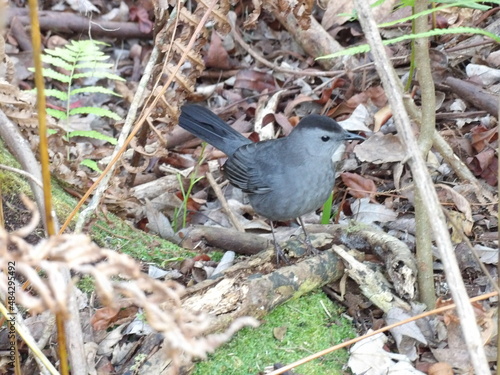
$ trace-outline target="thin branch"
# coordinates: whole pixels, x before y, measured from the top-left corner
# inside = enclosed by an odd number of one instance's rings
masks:
[[[391,106],[394,119],[399,134],[408,150],[411,170],[417,188],[420,194],[427,201],[425,207],[428,218],[432,218],[434,235],[445,269],[446,276],[454,301],[457,305],[457,311],[460,321],[464,338],[476,374],[487,374],[490,370],[478,328],[473,310],[468,298],[455,255],[448,230],[444,214],[442,210],[430,176],[411,128],[410,120],[403,103],[402,85],[392,68],[387,57],[377,26],[368,3],[362,0],[355,0],[356,7],[363,30],[370,45],[372,54]]]
[[[221,204],[223,209],[226,213],[228,215],[229,219],[237,231],[241,232],[245,232],[245,230],[241,223],[238,220],[230,208],[224,196],[221,189],[215,180],[210,171],[206,173],[207,180],[208,180],[218,199]]]
[[[29,179],[35,183],[40,187],[43,188],[43,185],[40,179],[30,173],[20,169],[1,164],[0,165],[0,169],[2,169],[19,174]]]

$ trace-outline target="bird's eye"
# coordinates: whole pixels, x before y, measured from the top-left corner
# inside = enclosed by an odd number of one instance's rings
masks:
[[[330,140],[330,137],[328,136],[322,136],[321,139],[323,142],[326,142]]]

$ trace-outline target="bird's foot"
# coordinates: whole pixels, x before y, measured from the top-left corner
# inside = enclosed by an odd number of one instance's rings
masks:
[[[304,223],[301,217],[298,217],[299,221],[301,225],[305,238],[304,239],[300,239],[301,242],[306,245],[306,250],[305,254],[311,256],[317,255],[319,254],[319,250],[315,248],[312,244],[308,231],[306,231]]]
[[[276,253],[276,264],[279,265],[282,260],[284,264],[290,264],[290,260],[276,240],[274,241],[274,245]]]
[[[320,251],[312,245],[312,243],[309,236],[307,234],[304,239],[300,239],[301,242],[306,246],[306,250],[305,255],[309,256],[313,256],[321,254],[320,253]]]
[[[279,244],[276,238],[273,226],[273,224],[271,221],[271,230],[273,239],[273,243],[275,248],[276,254],[276,264],[279,265],[281,260],[282,261],[286,264],[290,264],[290,261],[288,257],[284,252],[282,248]]]

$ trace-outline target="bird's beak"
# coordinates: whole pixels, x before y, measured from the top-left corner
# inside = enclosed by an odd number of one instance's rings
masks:
[[[344,140],[366,140],[366,138],[357,134],[348,132],[347,133],[346,131]]]

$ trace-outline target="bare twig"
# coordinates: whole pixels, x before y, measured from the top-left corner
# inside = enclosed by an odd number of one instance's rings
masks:
[[[415,51],[415,64],[417,71],[417,76],[422,97],[420,129],[420,133],[418,141],[423,158],[427,159],[427,156],[431,148],[433,140],[433,135],[435,131],[435,90],[431,67],[431,59],[429,55],[429,38],[417,38],[413,43],[413,47]],[[425,211],[425,201],[418,190],[415,195],[416,243],[417,258],[419,267],[418,278],[419,293],[421,300],[430,309],[435,307],[436,300],[434,283],[432,243],[432,237],[428,235],[431,231],[431,223]],[[415,34],[422,34],[428,31],[429,26],[427,17],[419,17],[414,20]],[[419,0],[415,2],[414,13],[418,13],[427,10],[429,5],[427,0]]]
[[[43,185],[40,179],[37,178],[37,177],[30,173],[20,169],[1,164],[0,165],[0,169],[2,169],[19,174],[29,179],[35,183],[41,188],[43,188]]]
[[[40,11],[40,29],[52,31],[56,29],[61,32],[72,33],[90,33],[94,37],[107,37],[124,39],[139,38],[143,38],[150,39],[153,32],[145,33],[140,30],[139,23],[135,22],[119,22],[99,20],[93,21],[90,18],[67,12],[61,17],[62,12],[50,11]],[[9,23],[15,18],[23,25],[29,25],[29,20],[26,8],[11,8],[7,9],[7,19]]]
[[[230,208],[219,186],[210,172],[205,173],[208,180],[218,199],[221,204],[224,211],[225,211],[234,227],[240,232],[245,232],[244,228],[238,220]]]
[[[259,62],[272,70],[293,75],[306,76],[336,77],[344,76],[345,72],[344,70],[324,71],[315,71],[299,70],[289,69],[283,68],[270,62],[258,53],[250,46],[244,41],[242,37],[239,33],[233,21],[232,24],[232,34],[237,43],[249,54],[253,57]]]
[[[13,124],[5,114],[0,109],[0,136],[4,141],[9,149],[25,171],[39,181],[41,181],[41,173],[39,165],[27,141],[21,134],[17,126]],[[33,195],[41,213],[45,212],[44,211],[43,189],[31,178],[29,182]],[[45,219],[44,215],[42,214],[44,225],[46,230]]]

